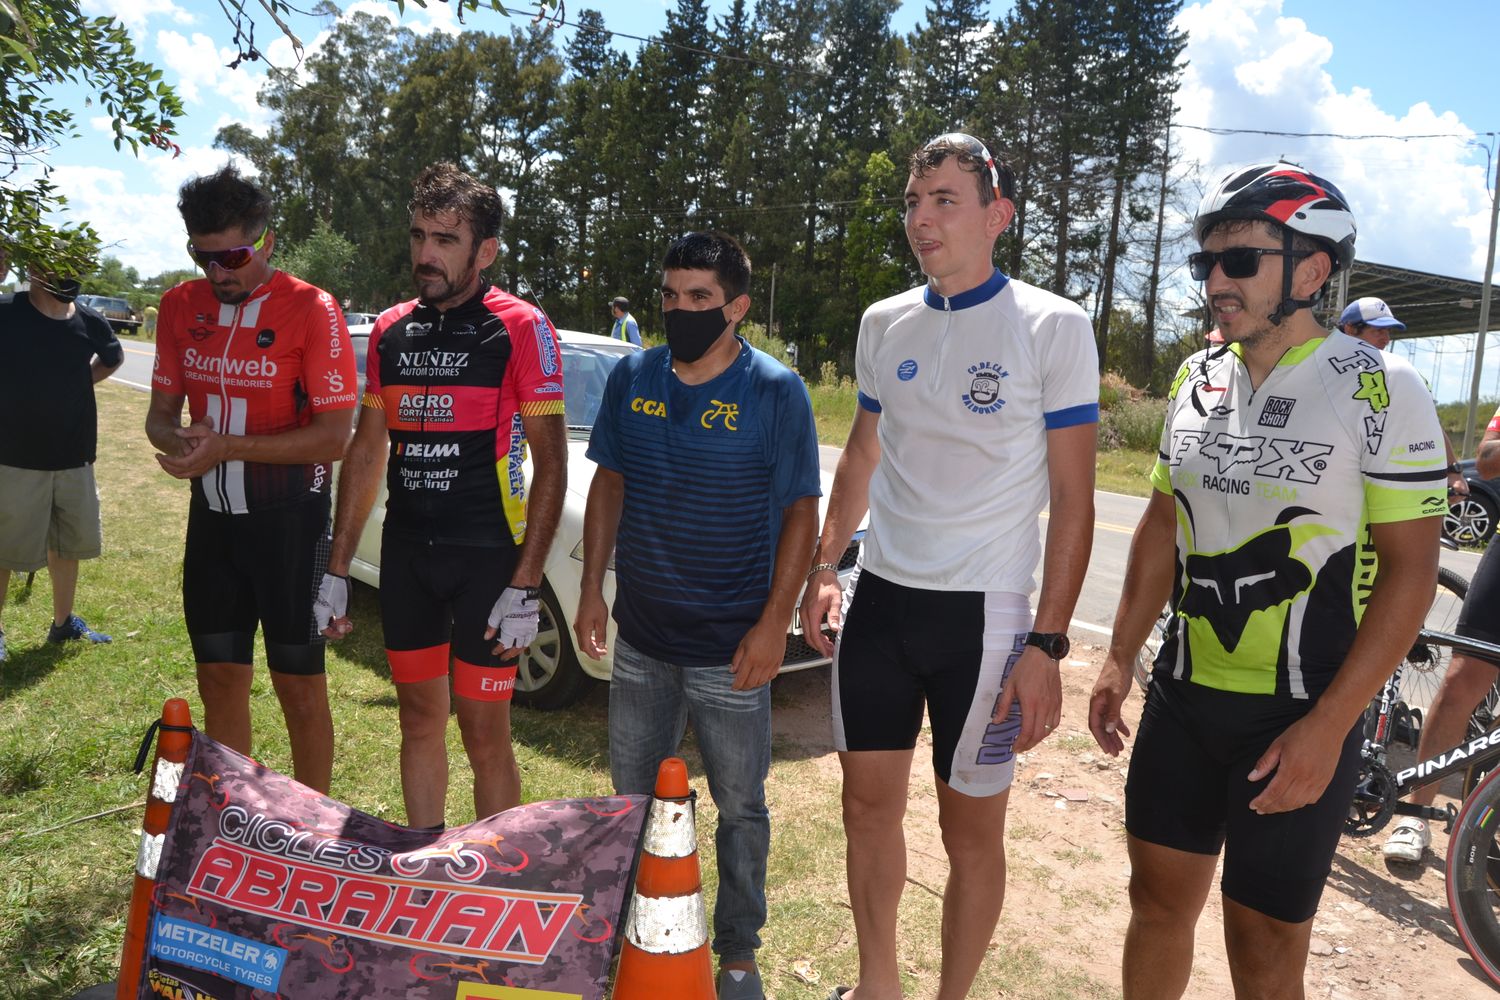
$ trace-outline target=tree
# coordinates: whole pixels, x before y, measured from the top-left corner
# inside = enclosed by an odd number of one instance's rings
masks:
[[[45,154],[63,138],[78,135],[75,111],[58,103],[56,91],[70,85],[81,87],[108,117],[116,150],[128,145],[138,155],[143,144],[173,150],[173,120],[183,112],[175,92],[161,80],[161,71],[139,59],[125,29],[113,19],[84,17],[78,0],[0,0],[0,250],[18,268],[33,262],[43,269],[81,275],[92,272],[99,247],[96,232],[86,223],[68,226],[52,221],[67,204],[49,181]]]
[[[1117,264],[1126,247],[1121,244],[1130,189],[1150,168],[1171,117],[1172,101],[1181,77],[1180,58],[1187,36],[1173,27],[1181,0],[1117,0],[1110,4],[1100,35],[1102,56],[1090,82],[1103,129],[1099,140],[1103,163],[1109,171],[1108,230],[1101,266],[1100,313],[1096,335],[1101,358],[1108,354]],[[1154,323],[1148,318],[1146,329],[1154,329]],[[1150,378],[1149,364],[1143,376]]]
[[[940,120],[958,125],[972,118],[979,99],[979,83],[982,78],[987,47],[983,36],[994,28],[986,14],[989,4],[983,0],[929,0],[924,23],[909,37],[913,74],[912,95],[919,104],[933,111]]]
[[[326,220],[319,219],[312,233],[305,239],[288,247],[278,247],[276,264],[283,270],[329,293],[342,304],[350,300],[349,290],[353,263],[360,252],[355,245],[336,232]]]

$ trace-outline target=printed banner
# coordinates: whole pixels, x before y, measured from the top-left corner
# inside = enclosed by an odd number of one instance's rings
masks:
[[[393,825],[334,801],[195,732],[161,856],[139,997],[181,1000],[331,1000],[337,998],[424,1000],[602,1000],[649,802],[644,795],[532,803],[439,835]]]

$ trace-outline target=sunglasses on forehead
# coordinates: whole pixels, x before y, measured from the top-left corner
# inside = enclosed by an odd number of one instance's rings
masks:
[[[1286,256],[1296,258],[1309,256],[1316,251],[1275,249],[1252,247],[1233,247],[1219,252],[1199,251],[1188,255],[1188,265],[1192,278],[1197,281],[1206,281],[1217,264],[1221,267],[1225,276],[1232,279],[1240,279],[1252,277],[1258,273],[1261,256],[1266,255]]]
[[[263,248],[266,236],[269,231],[268,226],[253,244],[213,251],[197,249],[189,240],[187,247],[187,251],[196,263],[207,272],[211,264],[227,271],[237,270],[249,264],[256,253]]]
[[[983,142],[971,135],[959,132],[952,132],[937,137],[929,141],[925,148],[941,145],[947,145],[959,148],[985,163],[989,173],[995,198],[999,199],[1003,197],[999,172],[995,160]]]

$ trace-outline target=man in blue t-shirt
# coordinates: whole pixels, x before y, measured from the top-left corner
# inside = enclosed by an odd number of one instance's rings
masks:
[[[759,1000],[764,995],[754,961],[766,915],[765,880],[770,830],[763,785],[769,768],[771,725],[769,682],[777,673],[816,533],[820,484],[816,431],[807,391],[795,373],[734,334],[749,308],[750,260],[736,240],[718,233],[690,233],[674,242],[665,256],[661,289],[667,345],[632,354],[617,364],[609,378],[587,456],[597,463],[585,515],[583,585],[575,628],[581,650],[595,658],[605,657],[607,607],[601,589],[610,552],[615,552],[617,633],[610,693],[610,765],[617,794],[652,793],[659,763],[676,752],[688,720],[693,721],[719,820],[717,831],[719,886],[714,913],[713,949],[720,959],[720,1000]]]

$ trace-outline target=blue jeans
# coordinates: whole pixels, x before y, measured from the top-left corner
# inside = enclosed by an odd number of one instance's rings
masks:
[[[715,835],[719,881],[713,919],[713,950],[723,962],[753,960],[767,916],[765,881],[771,826],[764,791],[771,755],[771,701],[769,684],[747,691],[734,691],[729,666],[682,667],[647,656],[616,637],[609,700],[609,740],[612,778],[617,794],[652,794],[660,761],[675,754],[690,720],[700,745],[710,792],[720,817]]]

